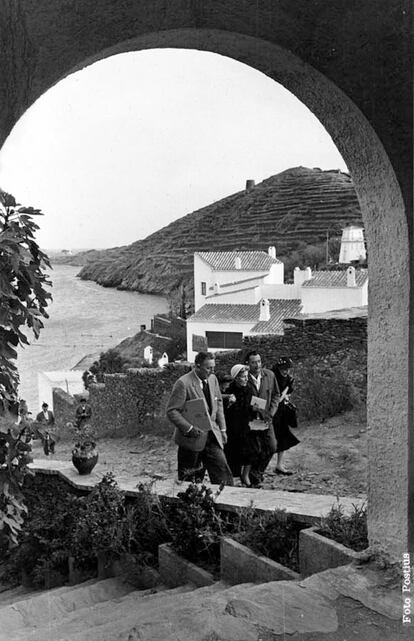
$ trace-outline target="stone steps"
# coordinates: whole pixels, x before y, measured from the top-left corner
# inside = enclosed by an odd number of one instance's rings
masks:
[[[0,628],[7,637],[7,641],[112,641],[119,638],[127,640],[137,624],[148,626],[160,619],[164,620],[178,607],[185,608],[199,604],[216,593],[227,590],[227,586],[220,581],[211,586],[196,589],[190,584],[171,589],[160,586],[156,590],[132,591],[119,598],[110,598],[87,605],[83,604],[73,610],[63,609],[50,596],[48,608],[44,602],[36,603],[39,613],[32,610],[21,611],[19,625],[12,626],[8,621],[10,610],[6,613],[5,621],[0,619]],[[141,639],[132,635],[132,639]],[[161,641],[164,637],[157,637]]]

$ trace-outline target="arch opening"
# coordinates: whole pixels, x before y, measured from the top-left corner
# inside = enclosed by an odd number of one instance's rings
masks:
[[[413,451],[413,434],[408,429],[411,419],[409,402],[401,407],[398,398],[409,399],[408,379],[409,363],[409,310],[410,288],[408,231],[403,196],[390,160],[377,134],[353,101],[325,76],[286,49],[262,39],[233,32],[210,29],[179,29],[151,33],[99,50],[62,71],[44,90],[66,75],[107,56],[126,51],[168,47],[206,50],[236,59],[264,73],[288,89],[316,115],[331,136],[350,170],[359,198],[366,231],[370,261],[369,321],[368,332],[368,423],[370,432],[369,461],[369,534],[371,544],[380,544],[396,556],[413,545],[414,530],[413,515],[409,515],[409,495],[414,493],[414,477],[409,475],[409,456]],[[387,372],[387,382],[384,388],[384,372]]]

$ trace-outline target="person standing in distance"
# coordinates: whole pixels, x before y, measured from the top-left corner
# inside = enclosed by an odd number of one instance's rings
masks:
[[[274,373],[272,371],[262,367],[261,355],[256,351],[252,351],[247,354],[246,363],[249,369],[248,376],[248,386],[252,395],[265,400],[266,404],[264,410],[258,410],[258,414],[263,421],[268,425],[267,429],[255,433],[256,442],[258,453],[256,464],[252,466],[249,475],[252,486],[260,486],[263,480],[264,473],[271,460],[273,455],[276,451],[276,441],[272,421],[273,417],[276,412],[280,399],[280,393]]]
[[[36,418],[36,422],[43,423],[49,426],[54,425],[55,421],[55,419],[52,411],[49,410],[49,405],[45,402],[43,402],[42,407],[42,411],[37,414]]]
[[[200,483],[203,479],[207,470],[211,483],[217,484],[234,485],[233,478],[225,457],[223,448],[227,440],[226,425],[224,417],[222,397],[218,381],[214,373],[215,363],[214,356],[207,352],[201,352],[196,355],[194,369],[181,377],[174,384],[168,403],[166,412],[168,418],[175,427],[174,439],[178,447],[177,455],[178,463],[178,480],[187,480],[193,478]],[[182,414],[187,401],[204,397],[206,402],[211,422],[211,428],[208,432],[204,432],[196,425],[191,425]]]

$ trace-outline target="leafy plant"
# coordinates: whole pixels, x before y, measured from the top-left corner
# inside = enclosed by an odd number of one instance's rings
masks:
[[[50,478],[31,476],[25,477],[23,488],[24,498],[27,509],[22,529],[18,534],[17,540],[18,544],[9,551],[7,565],[8,579],[18,582],[23,571],[27,574],[36,587],[50,586],[53,574],[61,576],[67,574],[68,568],[67,560],[72,548],[71,538],[74,527],[78,520],[81,513],[85,511],[84,499],[76,496],[71,492],[66,483],[54,477]]]
[[[29,341],[23,330],[27,328],[31,329],[37,339],[43,326],[42,318],[48,318],[46,308],[52,296],[45,288],[52,285],[45,272],[46,267],[50,267],[50,262],[46,254],[41,251],[35,240],[35,233],[39,228],[32,217],[42,215],[39,209],[18,205],[14,197],[0,190],[0,378],[0,391],[4,398],[11,401],[16,392],[19,380],[17,368],[14,361],[17,357],[16,346],[27,345]],[[0,531],[11,543],[15,544],[25,510],[21,490],[23,479],[27,469],[24,453],[18,448],[19,438],[14,438],[10,432],[7,439],[4,460],[0,465]]]
[[[112,473],[107,473],[84,500],[84,509],[79,516],[72,535],[72,551],[75,557],[80,559],[101,553],[105,553],[114,558],[122,551],[123,523],[125,511],[125,499],[124,494],[119,488]]]
[[[321,525],[319,532],[323,535],[356,551],[365,550],[368,546],[367,513],[365,504],[358,506],[353,503],[353,510],[350,515],[345,515],[343,505],[339,502],[333,506],[327,516],[322,519]]]
[[[139,484],[138,489],[138,494],[125,510],[122,541],[123,551],[134,555],[139,566],[156,565],[158,556],[158,545],[171,541],[171,536],[165,510],[161,500],[152,490],[151,484]]]
[[[217,509],[215,501],[216,497],[210,488],[192,483],[187,488],[185,492],[181,492],[176,496],[179,500],[170,504],[167,513],[168,525],[170,530],[172,547],[186,558],[210,569],[217,569],[219,562],[220,537],[227,532],[227,522]],[[219,494],[223,487],[219,487]]]
[[[276,510],[272,513],[259,513],[251,507],[240,511],[237,522],[235,522],[232,537],[255,552],[261,554],[298,572],[298,536],[299,526],[285,510]]]

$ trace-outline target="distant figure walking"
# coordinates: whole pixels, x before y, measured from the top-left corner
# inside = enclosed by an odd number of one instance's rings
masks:
[[[44,453],[48,456],[51,453],[55,453],[55,447],[56,441],[50,433],[49,429],[53,427],[55,423],[55,418],[53,413],[46,402],[43,402],[42,407],[42,411],[37,414],[36,419],[36,424],[35,437],[41,439]]]
[[[286,357],[280,357],[273,369],[281,394],[281,399],[276,413],[273,418],[273,423],[275,435],[277,443],[277,464],[275,470],[276,474],[287,475],[294,473],[284,467],[284,456],[286,451],[291,448],[300,443],[299,439],[290,431],[290,427],[297,427],[296,408],[289,400],[289,396],[293,390],[294,379],[289,372],[293,364],[290,358]]]
[[[49,408],[48,404],[45,401],[42,405],[42,411],[38,413],[36,417],[36,421],[39,423],[45,424],[49,426],[54,425],[55,421],[54,415],[52,411]]]
[[[88,422],[92,415],[92,408],[87,402],[86,398],[82,397],[76,410],[75,415],[75,424],[78,429]]]
[[[227,440],[226,427],[223,409],[223,403],[218,381],[214,373],[215,362],[214,357],[211,353],[201,352],[196,355],[194,369],[181,377],[174,384],[167,407],[167,416],[175,427],[175,441],[178,446],[178,479],[202,481],[207,470],[212,483],[219,484],[234,485],[233,478],[224,453],[223,448]],[[209,423],[207,430],[200,429],[197,425],[195,419],[193,424],[183,415],[188,407],[187,403],[199,399],[204,399],[206,416],[208,411]]]

